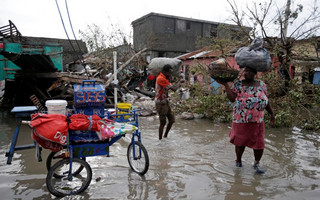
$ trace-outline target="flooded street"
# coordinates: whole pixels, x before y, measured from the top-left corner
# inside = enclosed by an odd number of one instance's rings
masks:
[[[127,159],[127,147],[130,141],[129,135],[110,147],[110,157],[100,156],[87,158],[93,172],[92,181],[87,190],[79,195],[62,199],[198,199],[232,199],[236,200],[243,199],[291,199],[319,199],[320,193],[320,138],[319,133],[303,131],[297,128],[273,129],[266,129],[266,149],[260,166],[267,171],[264,175],[257,175],[252,168],[253,158],[253,153],[251,149],[246,149],[243,158],[243,168],[239,169],[234,166],[235,154],[233,145],[228,142],[228,135],[231,124],[215,124],[208,120],[198,119],[189,121],[177,119],[170,133],[168,139],[158,140],[158,128],[159,122],[156,116],[151,117],[140,117],[140,127],[142,134],[142,141],[148,152],[150,160],[149,171],[142,177],[131,171]],[[38,162],[35,156],[35,149],[16,151],[11,165],[6,164],[7,160],[5,153],[9,147],[15,127],[15,119],[3,112],[0,119],[0,193],[1,199],[51,199],[55,197],[48,192],[45,180],[47,172],[45,162],[49,151],[44,149],[42,153],[43,162]],[[31,143],[31,131],[26,125],[22,125],[17,145]]]

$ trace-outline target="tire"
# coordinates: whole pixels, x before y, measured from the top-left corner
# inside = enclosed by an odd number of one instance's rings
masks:
[[[149,167],[149,159],[147,151],[145,147],[139,141],[135,141],[135,152],[136,158],[133,158],[133,145],[134,144],[130,143],[127,150],[127,156],[130,167],[132,170],[140,175],[143,175],[148,171]]]
[[[66,149],[63,149],[57,152],[51,152],[48,157],[46,161],[46,167],[48,171],[49,171],[54,164],[61,160],[61,159],[68,158],[67,151]],[[83,166],[79,166],[79,168],[78,169],[74,171],[73,175],[77,175],[83,170]],[[56,178],[61,178],[64,176],[62,175],[56,174],[52,175]],[[85,161],[86,159],[84,156],[83,158],[79,158]]]
[[[72,176],[72,181],[68,180],[68,175],[70,164],[70,160],[71,159],[68,158],[61,160],[52,166],[47,175],[46,179],[46,183],[47,187],[51,194],[52,194],[58,197],[63,197],[65,196],[78,194],[82,192],[87,189],[88,185],[89,186],[92,179],[92,170],[88,163],[85,161],[78,158],[73,158],[72,163],[72,167],[76,165],[81,165],[83,168],[82,172],[74,176]],[[55,179],[54,174],[62,174],[64,175],[60,178],[56,178]],[[64,173],[61,172],[63,171]]]

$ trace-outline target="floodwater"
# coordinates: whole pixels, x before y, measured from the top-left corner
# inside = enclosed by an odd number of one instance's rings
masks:
[[[158,119],[155,115],[151,117],[140,117],[140,128],[142,132],[142,141],[148,152],[150,159],[149,171],[142,177],[131,171],[127,161],[126,155],[130,137],[126,136],[110,147],[110,157],[100,156],[87,158],[93,172],[92,181],[87,190],[79,195],[62,199],[193,199],[223,199],[227,200],[272,199],[298,200],[305,199],[320,199],[320,133],[303,131],[297,128],[276,129],[272,128],[266,130],[266,147],[261,165],[267,172],[263,175],[255,174],[252,168],[253,158],[253,153],[251,149],[246,149],[243,158],[243,168],[239,169],[234,166],[234,146],[228,142],[228,135],[230,128],[230,124],[217,124],[204,119],[198,119],[189,121],[177,119],[169,135],[168,139],[158,140]],[[43,162],[38,162],[35,156],[35,149],[16,151],[11,165],[6,164],[5,152],[9,147],[15,127],[15,120],[9,114],[3,113],[0,119],[0,199],[54,199],[47,189],[45,180],[47,172],[44,164],[49,151],[45,149],[42,152]],[[26,125],[22,125],[19,138],[18,144],[28,144],[32,142],[30,130]]]

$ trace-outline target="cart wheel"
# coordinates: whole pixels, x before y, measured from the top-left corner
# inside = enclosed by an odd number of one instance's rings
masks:
[[[145,147],[139,141],[135,141],[135,147],[133,150],[133,144],[131,143],[129,144],[127,152],[127,156],[130,167],[132,170],[140,175],[144,175],[148,170],[149,166],[149,159],[147,151]]]
[[[46,161],[46,166],[48,171],[50,170],[53,165],[62,159],[69,157],[65,155],[67,155],[67,150],[65,149],[63,149],[57,152],[51,152],[48,157]],[[79,166],[79,167],[76,171],[75,169],[73,175],[77,175],[78,174],[82,171],[83,167],[84,166]],[[61,178],[64,176],[62,175],[56,174],[52,175],[56,178]],[[84,156],[83,158],[79,158],[85,161],[86,159]]]
[[[83,192],[89,185],[92,179],[92,172],[91,168],[87,162],[78,158],[73,158],[72,163],[72,169],[78,169],[80,165],[84,169],[79,174],[72,176],[71,181],[69,178],[70,162],[70,158],[60,160],[60,161],[53,165],[49,171],[46,178],[46,184],[48,189],[50,193],[58,197],[61,197],[69,195],[74,195]],[[54,178],[54,174],[63,174],[62,178]]]

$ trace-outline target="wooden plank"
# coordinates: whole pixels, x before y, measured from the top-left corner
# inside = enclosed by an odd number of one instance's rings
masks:
[[[22,69],[9,68],[3,68],[4,71],[20,71]]]

